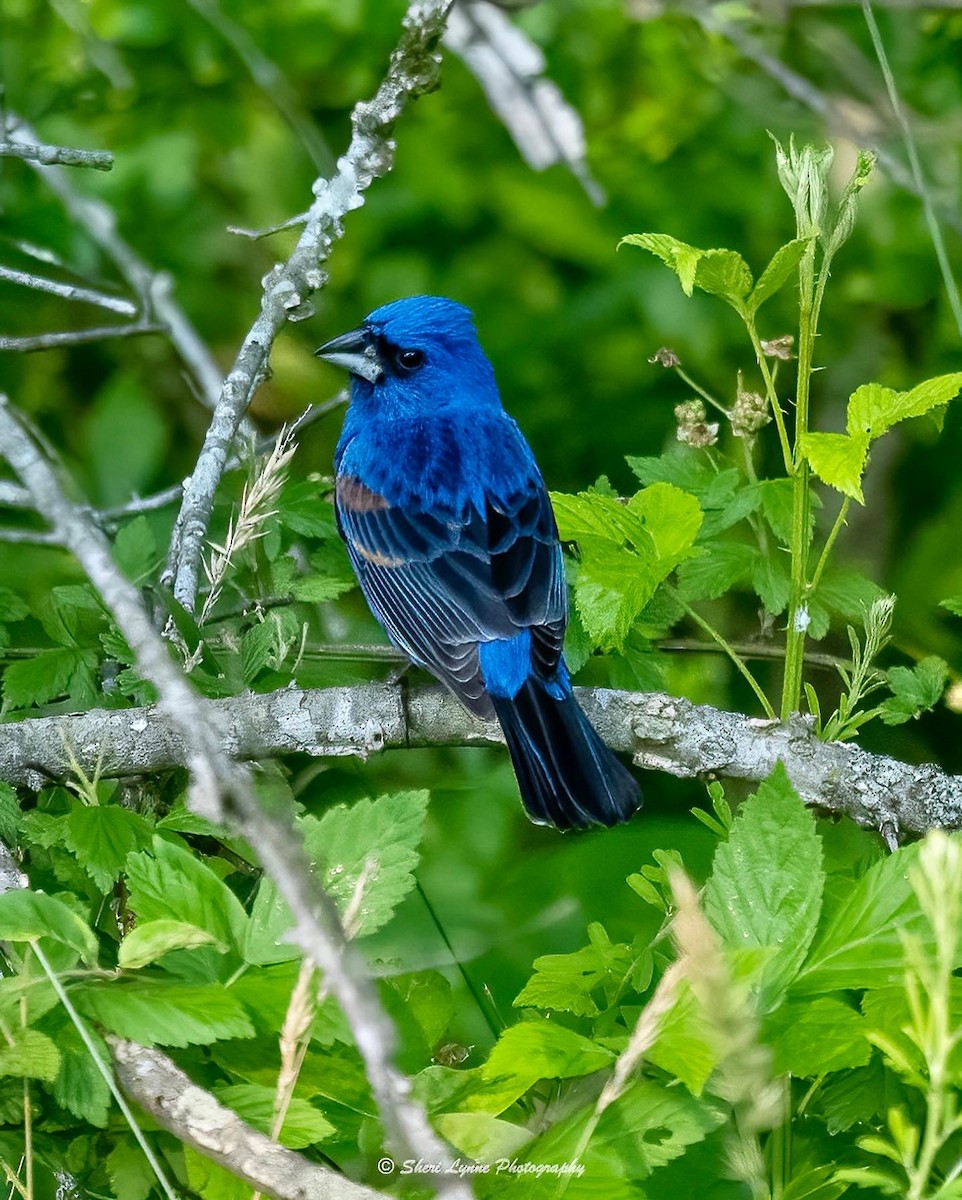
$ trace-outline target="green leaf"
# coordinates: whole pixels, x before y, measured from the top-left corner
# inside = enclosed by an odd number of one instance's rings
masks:
[[[953,616],[962,616],[962,596],[955,596],[940,601],[940,607],[947,609]]]
[[[111,1093],[103,1076],[73,1023],[63,1014],[56,1027],[55,1039],[61,1058],[60,1068],[51,1090],[58,1103],[81,1120],[103,1129],[108,1123]],[[111,1060],[106,1045],[96,1030],[87,1028],[87,1032],[97,1049],[103,1063],[110,1064]]]
[[[335,599],[356,587],[356,581],[353,577],[341,576],[327,576],[320,574],[308,574],[294,579],[291,584],[290,593],[296,600],[311,603],[324,603]]]
[[[752,277],[749,268],[740,255],[733,251],[722,249],[700,250],[665,234],[637,234],[623,237],[619,245],[626,244],[640,247],[656,255],[677,274],[686,295],[691,296],[694,286],[722,298],[740,310],[744,305],[743,299],[752,288]]]
[[[752,575],[752,586],[761,600],[766,611],[774,616],[786,610],[790,592],[790,581],[788,555],[765,553],[759,551],[756,556],[754,569]]]
[[[263,1133],[269,1134],[273,1123],[276,1088],[245,1083],[216,1088],[214,1094],[220,1102],[235,1112],[243,1120]],[[335,1127],[309,1101],[295,1096],[290,1099],[283,1125],[277,1140],[290,1149],[303,1149],[325,1140],[336,1132]]]
[[[504,1030],[482,1068],[482,1077],[492,1086],[470,1099],[469,1108],[496,1112],[503,1111],[537,1081],[546,1078],[569,1078],[589,1074],[611,1064],[615,1056],[611,1051],[554,1022],[538,1018],[521,1022]]]
[[[153,1171],[146,1159],[141,1148],[132,1137],[126,1137],[116,1141],[106,1160],[106,1167],[112,1190],[115,1196],[122,1197],[126,1200],[148,1200],[155,1181]]]
[[[816,931],[824,881],[821,842],[815,830],[815,819],[796,793],[781,762],[755,794],[742,805],[727,841],[718,846],[704,897],[705,913],[729,950],[761,949],[770,951],[760,972],[759,989],[763,1011],[775,1006],[798,971]]]
[[[513,1002],[515,1006],[568,1012],[580,1016],[597,1016],[600,1011],[595,997],[605,993],[605,1007],[613,1003],[635,961],[635,954],[628,945],[611,943],[602,927],[596,924],[591,927],[592,944],[572,953],[541,956],[534,961],[534,975]]]
[[[282,523],[292,530],[305,536],[324,539],[334,539],[338,537],[330,483],[313,480],[306,480],[285,484],[278,503],[278,512]]]
[[[125,503],[131,495],[148,485],[164,459],[169,441],[168,425],[143,381],[131,372],[116,371],[96,398],[86,422],[86,442],[100,500],[107,505]]]
[[[3,678],[3,695],[5,705],[15,709],[44,704],[68,693],[79,672],[85,667],[90,668],[97,660],[87,651],[65,647],[60,647],[41,651],[31,658],[13,662],[6,668]]]
[[[155,535],[149,522],[145,516],[141,515],[126,524],[118,531],[112,546],[112,554],[116,563],[131,582],[138,585],[149,579],[161,562]]]
[[[654,1042],[645,1056],[648,1060],[681,1081],[695,1095],[700,1095],[709,1077],[719,1061],[717,1034],[703,1008],[691,991],[687,980],[682,980],[674,1006],[663,1019]]]
[[[713,540],[704,553],[690,558],[680,564],[678,570],[679,592],[686,601],[716,598],[723,595],[736,585],[750,580],[757,553],[755,548],[743,543]]]
[[[15,889],[0,895],[0,939],[15,942],[24,942],[43,937],[49,937],[72,948],[89,964],[96,963],[98,948],[97,940],[89,925],[56,897],[27,889]]]
[[[793,274],[811,242],[809,237],[792,240],[778,249],[760,276],[746,303],[749,312],[754,313],[766,300],[779,291]]]
[[[56,1045],[50,1038],[38,1030],[30,1028],[15,1028],[9,1031],[12,1042],[0,1039],[0,1075],[38,1079],[50,1083],[56,1078],[61,1066],[61,1057]]]
[[[150,845],[152,832],[149,822],[139,814],[114,804],[87,805],[76,804],[65,822],[64,842],[76,856],[78,861],[102,892],[110,891],[131,853]]]
[[[10,589],[4,586],[0,586],[0,621],[12,623],[25,619],[29,614],[30,610],[28,605],[22,597]]]
[[[789,1073],[798,1077],[814,1077],[834,1071],[864,1066],[869,1062],[872,1050],[865,1036],[867,1025],[860,1013],[840,1000],[830,996],[803,1001],[788,1001],[765,1019],[763,1026],[763,1038],[773,1049],[773,1070],[775,1074]]]
[[[130,906],[142,923],[166,920],[185,923],[206,930],[216,942],[239,950],[244,943],[248,918],[236,896],[210,869],[188,850],[158,835],[153,838],[153,849],[131,855],[127,862],[127,883]]]
[[[861,433],[854,435],[834,433],[805,433],[801,440],[801,450],[816,475],[825,483],[860,503],[864,503],[861,487],[861,479],[865,466],[870,439],[867,434]]]
[[[79,1010],[120,1036],[149,1045],[157,1044],[175,1047],[206,1044],[221,1039],[253,1037],[255,1032],[245,1008],[227,989],[217,984],[185,984],[167,977],[145,977],[130,980],[80,984],[70,992]]]
[[[17,792],[12,786],[0,780],[0,839],[9,846],[16,846],[18,838],[18,829],[21,813]]]
[[[224,953],[229,948],[223,943],[219,943],[209,931],[188,923],[167,919],[160,919],[138,925],[127,934],[120,946],[118,954],[118,966],[122,969],[137,969],[157,960],[172,950],[187,949],[204,945],[214,945]]]
[[[873,865],[835,905],[834,910],[823,924],[792,990],[800,995],[848,989],[882,987],[901,981],[904,972],[903,933],[926,936],[927,924],[909,880],[908,870],[917,861],[919,845],[901,848]]]
[[[493,1114],[485,1112],[454,1112],[437,1114],[433,1122],[441,1135],[461,1153],[478,1162],[491,1163],[501,1158],[512,1158],[524,1146],[532,1140],[533,1135],[529,1130],[498,1118]]]
[[[881,706],[881,719],[888,725],[902,724],[935,706],[941,698],[949,677],[948,667],[944,660],[936,656],[928,656],[911,668],[900,666],[892,667],[886,675],[893,694],[892,698],[885,700]]]
[[[575,496],[553,493],[552,500],[563,539],[577,541],[582,552],[574,591],[578,610],[589,635],[603,648],[620,649],[632,624],[652,598],[659,584],[690,554],[703,517],[696,498],[667,483],[656,483],[636,494],[624,505],[609,497],[587,492]]]
[[[851,435],[866,435],[872,439],[878,438],[896,423],[926,414],[934,408],[947,404],[962,388],[962,372],[935,377],[919,384],[908,392],[897,392],[874,382],[861,386],[850,397],[847,410],[847,429]]]
[[[388,922],[398,905],[415,885],[413,873],[419,858],[417,847],[421,840],[429,792],[412,791],[357,801],[352,806],[338,805],[319,819],[307,816],[299,821],[308,854],[343,915],[361,886],[361,901],[356,907],[357,932],[361,936],[375,932]],[[247,962],[261,964],[281,962],[300,957],[300,950],[283,942],[294,921],[273,880],[263,877],[252,910],[244,954]]]

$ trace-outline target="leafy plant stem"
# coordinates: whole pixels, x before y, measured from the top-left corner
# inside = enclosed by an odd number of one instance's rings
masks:
[[[24,1164],[25,1180],[24,1195],[27,1200],[33,1200],[34,1194],[34,1175],[31,1098],[30,1081],[26,1075],[23,1080],[23,1118],[24,1140]],[[25,1031],[28,1027],[27,996],[22,994],[19,1005],[20,1009],[21,1026]]]
[[[782,410],[775,388],[774,380],[758,335],[753,316],[744,315],[745,324],[756,356],[756,360],[763,378],[767,398],[771,406],[781,446],[786,473],[791,474],[794,468],[794,460]]]
[[[815,244],[813,240],[806,250],[799,265],[799,345],[796,394],[795,449],[790,474],[792,479],[793,503],[790,550],[791,563],[785,672],[783,682],[781,716],[783,721],[800,708],[804,659],[804,646],[808,622],[806,608],[808,589],[807,578],[810,520],[809,467],[801,452],[802,440],[808,429],[809,393],[818,311],[815,283]],[[823,278],[828,268],[823,264]]]
[[[113,1073],[103,1060],[84,1023],[38,943],[35,939],[30,944],[42,968],[85,1046],[93,1062],[107,1085],[137,1142],[155,1175],[167,1200],[178,1199],[160,1164],[146,1140],[127,1102],[114,1079]]]
[[[826,567],[835,542],[842,528],[845,524],[851,503],[851,498],[845,495],[838,514],[826,541],[809,584],[809,593],[813,592],[817,588]]]
[[[721,634],[683,600],[677,590],[666,584],[667,591],[684,609],[687,615],[706,633],[712,638],[730,659],[736,668],[749,684],[769,719],[777,719],[774,710],[765,694],[743,660]]]

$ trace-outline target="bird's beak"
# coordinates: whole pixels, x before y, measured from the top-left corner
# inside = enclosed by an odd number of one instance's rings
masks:
[[[339,336],[322,345],[315,351],[315,355],[335,365],[345,368],[353,375],[361,377],[373,384],[378,383],[384,373],[378,356],[376,343],[370,332],[362,327]]]

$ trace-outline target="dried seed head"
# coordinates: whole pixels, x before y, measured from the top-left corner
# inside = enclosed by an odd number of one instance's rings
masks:
[[[674,368],[680,366],[680,359],[674,351],[666,347],[660,347],[648,360],[649,363],[659,365],[665,368]]]
[[[772,419],[768,404],[765,398],[757,393],[743,390],[740,377],[735,402],[730,411],[730,419],[734,436],[742,438],[751,438]]]
[[[689,400],[675,407],[674,413],[678,423],[677,440],[694,448],[702,448],[716,444],[718,439],[719,424],[707,422],[705,405],[699,400]]]
[[[794,336],[787,334],[768,340],[762,340],[761,344],[763,352],[767,357],[779,359],[783,361],[790,361],[793,356],[792,349],[794,342]]]

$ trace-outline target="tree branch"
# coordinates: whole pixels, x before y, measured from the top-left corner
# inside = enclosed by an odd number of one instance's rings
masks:
[[[73,182],[62,169],[35,164],[44,182],[57,196],[70,216],[114,264],[141,301],[142,310],[156,318],[195,380],[203,403],[211,409],[215,407],[222,388],[223,378],[215,360],[173,295],[173,281],[167,273],[153,270],[118,233],[116,214],[106,202],[77,191]],[[9,141],[20,144],[32,138],[33,132],[23,120],[8,111],[6,125]],[[254,434],[254,426],[249,426],[244,432]]]
[[[144,321],[137,321],[132,323],[68,331],[53,332],[36,335],[16,336],[0,336],[0,351],[29,352],[90,343],[90,342],[168,332],[165,327]]]
[[[208,1092],[199,1087],[161,1051],[108,1035],[107,1040],[121,1087],[167,1131],[222,1166],[250,1186],[280,1200],[384,1200],[383,1193],[359,1184],[278,1144],[249,1126]]]
[[[849,816],[860,824],[889,832],[920,833],[934,827],[962,829],[962,777],[948,775],[932,764],[912,765],[844,743],[825,743],[816,737],[808,720],[798,716],[783,724],[727,712],[660,693],[636,693],[584,688],[575,691],[603,739],[616,750],[632,754],[636,765],[685,778],[762,781],[780,759],[806,802]],[[253,760],[297,753],[320,757],[354,754],[362,756],[394,747],[498,745],[502,740],[498,727],[471,718],[451,695],[436,687],[407,689],[387,685],[363,685],[315,690],[288,689],[201,702],[224,733],[226,751],[236,759]],[[0,779],[34,788],[69,772],[68,748],[86,771],[98,768],[104,777],[145,774],[185,764],[190,750],[182,730],[154,706],[122,710],[100,710],[0,725]]]
[[[342,235],[344,216],[364,203],[363,193],[374,179],[387,173],[393,164],[394,144],[388,133],[408,101],[432,89],[437,83],[439,58],[434,49],[442,32],[451,0],[411,0],[404,21],[404,30],[383,81],[371,101],[357,103],[352,114],[352,140],[331,181],[319,178],[314,185],[315,198],[295,248],[287,262],[269,274],[265,282],[260,312],[247,334],[226,379],[193,474],[187,484],[170,549],[164,581],[172,584],[176,599],[191,611],[195,606],[202,550],[216,492],[237,427],[266,371],[273,340],[288,319],[311,315],[310,298],[327,280],[318,265],[329,257],[334,241]]]
[[[547,77],[544,53],[497,5],[485,0],[457,0],[451,11],[443,44],[460,56],[482,86],[489,103],[507,129],[528,165],[539,171],[558,163],[566,165],[580,182],[595,205],[603,204],[604,194],[587,167],[585,135],[581,119],[554,82]]]
[[[55,473],[13,413],[5,397],[0,397],[0,450],[31,493],[36,508],[75,555],[134,652],[138,672],[156,686],[160,697],[158,709],[183,741],[184,760],[191,773],[190,803],[197,813],[230,824],[256,848],[260,861],[290,908],[295,922],[291,936],[324,974],[326,985],[337,999],[352,1030],[390,1145],[404,1155],[439,1163],[449,1155],[429,1124],[422,1108],[410,1097],[411,1083],[395,1064],[396,1032],[380,1004],[378,994],[356,949],[347,942],[334,902],[314,876],[302,842],[292,826],[266,816],[257,800],[248,771],[229,757],[227,731],[219,725],[217,714],[197,695],[171,659],[169,646],[153,627],[136,588],[123,577],[111,558],[109,542],[83,509],[67,500]],[[434,1180],[438,1193],[455,1200],[469,1200],[472,1190],[458,1179],[441,1176]]]
[[[44,277],[6,267],[0,265],[0,281],[9,282],[74,301],[89,303],[128,316],[136,315],[136,306],[127,300],[84,287],[49,279]]]
[[[0,157],[14,157],[45,166],[57,164],[65,166],[77,166],[106,171],[111,170],[114,164],[114,155],[106,151],[93,151],[40,143],[33,143],[19,140],[14,142],[3,139],[0,143]]]

